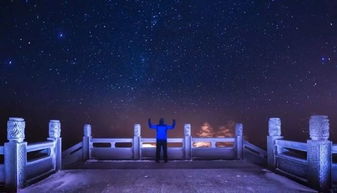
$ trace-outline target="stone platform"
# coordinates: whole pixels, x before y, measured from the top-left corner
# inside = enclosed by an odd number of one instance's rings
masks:
[[[269,193],[288,192],[317,192],[307,187],[255,165],[245,161],[229,160],[219,161],[171,161],[167,163],[155,163],[152,161],[88,161],[85,163],[77,165],[76,169],[63,170],[41,181],[23,189],[19,192],[32,193],[56,192],[83,193],[106,193],[110,192],[149,193],[170,193],[189,192],[212,193],[216,192],[237,193],[261,192]]]

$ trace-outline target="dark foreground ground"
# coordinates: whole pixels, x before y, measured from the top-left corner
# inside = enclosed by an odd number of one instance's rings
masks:
[[[121,192],[140,193],[155,193],[198,192],[202,193],[227,192],[239,193],[258,192],[272,193],[285,192],[315,192],[315,191],[288,179],[252,164],[244,161],[172,161],[168,163],[155,163],[148,161],[131,162],[115,161],[101,162],[88,162],[80,166],[82,169],[64,170],[53,175],[20,191],[28,193],[61,192],[82,193],[106,193],[110,192],[117,193]],[[94,169],[84,169],[86,168],[96,168]]]

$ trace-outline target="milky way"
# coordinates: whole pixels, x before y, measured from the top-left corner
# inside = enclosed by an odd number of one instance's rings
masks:
[[[309,116],[313,114],[326,114],[331,118],[331,128],[337,128],[337,3],[326,0],[319,1],[311,0],[304,1],[284,0],[260,1],[233,0],[191,1],[186,0],[154,1],[12,1],[2,0],[0,4],[0,111],[1,141],[5,141],[6,121],[10,115],[23,117],[27,120],[26,138],[33,140],[41,140],[47,136],[47,123],[49,119],[60,119],[62,123],[62,133],[67,145],[81,139],[82,124],[88,122],[93,124],[93,135],[131,137],[134,122],[143,123],[143,135],[152,136],[151,131],[147,131],[145,123],[149,117],[155,120],[163,117],[170,121],[177,118],[178,128],[170,136],[181,136],[183,123],[191,122],[195,133],[205,121],[216,127],[220,127],[228,121],[239,121],[244,123],[247,134],[252,141],[264,145],[268,117],[277,116],[283,118],[283,135],[302,140],[307,139],[307,124]],[[332,138],[337,138],[337,133],[332,133]],[[32,136],[32,132],[41,134]]]

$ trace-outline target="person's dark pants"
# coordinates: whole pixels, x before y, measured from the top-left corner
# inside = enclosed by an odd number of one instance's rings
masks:
[[[168,159],[167,154],[167,140],[158,140],[157,138],[156,147],[156,161],[159,162],[160,158],[161,149],[163,149],[163,157],[166,163]]]

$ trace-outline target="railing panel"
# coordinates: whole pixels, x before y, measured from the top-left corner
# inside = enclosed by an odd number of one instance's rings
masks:
[[[259,156],[260,155],[255,152],[250,150],[251,149],[244,148],[243,151],[243,159],[248,160],[248,161],[261,166],[265,167],[267,164],[267,159]]]
[[[243,148],[243,154],[244,159],[248,160],[249,161],[262,166],[266,166],[267,162],[267,154],[265,150],[246,141],[244,141]]]
[[[131,138],[92,138],[91,143],[110,143],[125,142],[131,142],[134,140]]]
[[[50,173],[54,171],[54,166],[52,157],[47,157],[45,158],[44,158],[36,160],[29,162],[27,162],[26,169],[26,178],[28,182],[34,180]]]
[[[246,141],[244,141],[243,148],[247,149],[254,152],[259,156],[263,158],[266,158],[267,157],[267,153],[266,150],[263,149],[250,143]]]
[[[5,178],[4,173],[5,173],[4,168],[4,164],[0,164],[0,183],[4,183],[5,182]]]
[[[276,145],[282,148],[294,149],[295,150],[302,151],[306,152],[307,150],[307,143],[301,142],[292,141],[286,140],[276,140]]]
[[[133,159],[133,148],[104,148],[94,147],[93,149],[92,147],[91,154],[93,159],[101,160],[120,159]]]
[[[82,160],[82,142],[80,142],[65,150],[62,154],[62,159],[63,157],[62,163],[64,168],[68,168],[69,167],[73,164],[77,162]]]
[[[306,179],[307,175],[306,173],[307,169],[307,160],[297,158],[285,155],[279,155],[276,157],[277,161],[277,169],[278,169],[294,176],[294,177],[298,177],[298,179]]]
[[[168,138],[167,141],[167,143],[182,143],[182,144],[184,143],[184,139],[182,138]],[[156,143],[156,139],[154,138],[141,138],[141,143],[147,143],[145,144],[149,143],[154,144]]]
[[[167,155],[168,153],[168,159],[173,160],[177,160],[184,159],[184,148],[182,147],[169,147],[168,150]],[[156,148],[154,147],[149,147],[145,148],[141,148],[142,154],[142,159],[155,159],[156,153]]]
[[[43,142],[30,144],[27,145],[27,153],[35,151],[43,150],[46,149],[51,148],[53,147],[55,143],[52,141],[45,141],[47,142]]]
[[[67,149],[68,150],[63,151],[62,155],[63,157],[64,158],[69,156],[75,152],[80,150],[82,147],[82,142],[80,142],[76,144]]]

